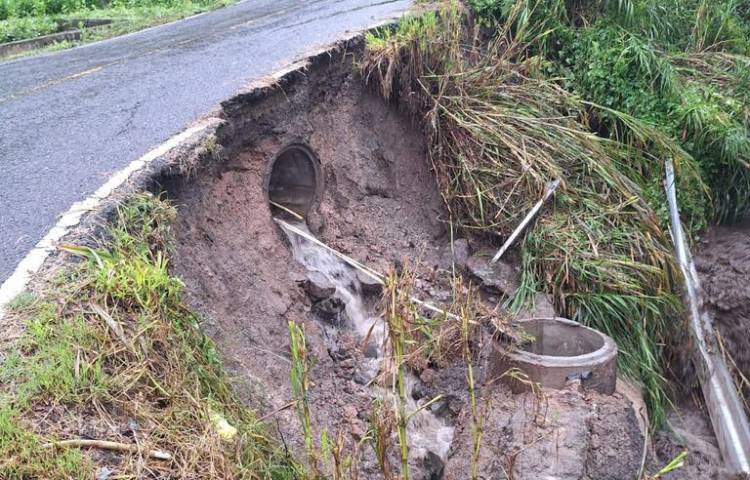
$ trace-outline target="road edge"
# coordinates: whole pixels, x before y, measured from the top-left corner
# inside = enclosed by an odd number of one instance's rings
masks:
[[[64,239],[74,236],[84,237],[93,230],[97,218],[103,218],[114,203],[113,199],[118,195],[147,190],[150,183],[168,170],[176,170],[178,174],[186,175],[200,163],[200,159],[210,149],[207,145],[215,144],[219,131],[226,123],[222,118],[222,112],[231,102],[241,98],[266,96],[270,90],[281,87],[297,75],[304,75],[306,69],[317,60],[340,49],[347,49],[354,42],[362,42],[366,32],[396,24],[398,17],[384,19],[370,26],[341,37],[336,41],[322,46],[313,47],[296,59],[267,75],[249,81],[245,86],[220,103],[206,114],[207,116],[155,147],[114,174],[92,194],[83,200],[73,203],[67,211],[61,215],[56,223],[16,266],[13,272],[0,286],[0,331],[9,328],[4,322],[11,302],[30,287]],[[87,226],[83,224],[85,217],[94,217]]]

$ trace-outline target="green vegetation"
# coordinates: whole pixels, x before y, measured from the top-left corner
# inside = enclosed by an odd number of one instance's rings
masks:
[[[362,74],[388,98],[396,101],[423,124],[430,137],[430,155],[453,222],[466,231],[510,233],[553,178],[563,180],[553,203],[527,233],[522,245],[523,284],[512,304],[516,308],[530,301],[538,290],[551,294],[558,308],[568,316],[612,335],[620,347],[621,371],[642,381],[655,427],[661,423],[668,398],[665,355],[684,329],[680,318],[680,282],[666,223],[666,202],[662,187],[664,159],[671,158],[677,166],[681,207],[687,228],[694,236],[710,223],[731,220],[747,208],[750,191],[750,88],[747,1],[659,1],[469,0],[483,25],[495,27],[489,45],[461,18],[454,6],[404,22],[398,28],[370,35]]]
[[[92,41],[119,35],[185,17],[199,12],[216,8],[229,4],[232,0],[4,0],[0,0],[0,43],[32,38],[73,28],[77,28],[84,19],[113,19],[113,24],[84,30],[82,41]]]
[[[171,461],[141,458],[137,451],[119,453],[115,472],[127,478],[146,467],[160,475],[188,478],[298,479],[300,470],[266,437],[264,425],[233,395],[213,343],[202,334],[196,317],[180,302],[181,282],[167,273],[170,244],[169,226],[175,212],[166,202],[149,195],[139,195],[121,206],[103,247],[65,247],[85,259],[78,267],[60,273],[49,291],[37,297],[24,295],[13,302],[11,315],[26,328],[14,347],[0,354],[0,479],[44,479],[91,478],[104,450],[43,446],[61,440],[87,438],[110,441],[169,453]],[[112,457],[105,463],[113,468]]]

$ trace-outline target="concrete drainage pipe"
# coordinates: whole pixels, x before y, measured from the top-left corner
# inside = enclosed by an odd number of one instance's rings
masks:
[[[266,189],[269,201],[273,208],[278,208],[279,205],[286,209],[290,210],[305,218],[322,191],[322,178],[320,164],[310,148],[303,144],[292,144],[281,150],[272,161],[266,179]]]

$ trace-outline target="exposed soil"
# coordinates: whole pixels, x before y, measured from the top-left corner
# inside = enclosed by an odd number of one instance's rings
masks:
[[[640,468],[643,439],[629,401],[617,393],[611,396],[602,395],[589,391],[583,393],[575,383],[565,390],[545,390],[536,395],[529,393],[514,395],[505,389],[492,389],[481,400],[482,408],[486,409],[483,439],[479,459],[480,478],[493,479],[513,478],[517,480],[547,479],[622,479],[635,478]],[[471,470],[470,463],[473,440],[471,419],[468,407],[461,414],[452,452],[446,470],[445,478],[455,480],[465,479]]]
[[[731,358],[727,363],[737,377],[739,372],[748,379],[750,375],[750,337],[747,333],[750,328],[750,286],[747,281],[750,276],[750,218],[733,225],[713,227],[693,249],[695,253],[695,262],[702,288],[704,301],[712,315],[717,333]],[[688,451],[684,467],[662,478],[669,479],[720,479],[735,478],[725,469],[709,418],[703,407],[698,386],[689,381],[683,388],[684,397],[669,415],[667,429],[656,434],[653,443],[653,455],[649,469],[656,471],[683,451]],[[746,384],[742,393],[745,400],[750,399],[750,390]]]
[[[704,293],[704,300],[713,315],[715,326],[722,342],[734,363],[745,379],[750,379],[750,292],[750,227],[750,217],[736,224],[715,227],[702,239],[696,249],[695,261]],[[750,400],[750,384],[745,383],[743,391],[743,397]]]
[[[745,478],[741,476],[734,476],[725,469],[708,414],[689,400],[676,408],[668,415],[668,429],[658,432],[653,439],[653,454],[649,467],[650,472],[656,472],[682,452],[687,451],[683,467],[663,476],[664,480],[701,479],[711,479],[720,480]]]
[[[324,193],[310,219],[311,228],[324,242],[382,272],[406,258],[418,263],[426,276],[444,261],[448,242],[444,225],[436,219],[442,214],[442,205],[426,163],[423,140],[405,119],[363,88],[347,68],[329,70],[330,75],[310,75],[308,79],[274,94],[255,110],[256,118],[244,120],[254,143],[212,172],[203,174],[179,191],[177,200],[181,214],[176,231],[179,247],[175,268],[187,284],[193,304],[207,316],[207,330],[220,347],[246,401],[267,414],[287,406],[290,400],[287,320],[304,322],[310,348],[316,360],[311,397],[314,424],[327,427],[330,432],[351,432],[355,440],[365,434],[371,391],[353,379],[357,342],[354,338],[340,339],[336,344],[345,346],[332,355],[326,348],[323,332],[311,309],[311,301],[303,288],[306,278],[304,269],[294,261],[272,216],[263,188],[270,161],[283,146],[303,140],[319,157],[324,177]],[[280,433],[288,443],[298,447],[301,437],[291,408],[277,415]],[[366,465],[362,473],[371,474],[370,467]]]
[[[344,433],[348,450],[365,435],[373,392],[357,375],[357,365],[361,358],[358,339],[342,332],[333,344],[323,323],[318,289],[310,289],[309,275],[292,257],[281,232],[273,220],[264,188],[271,161],[279,150],[294,142],[305,142],[318,157],[324,177],[323,193],[307,219],[312,232],[330,246],[381,272],[407,261],[418,272],[418,293],[438,304],[451,296],[445,280],[450,277],[452,259],[463,265],[471,252],[489,246],[480,239],[460,240],[451,253],[443,206],[427,161],[423,136],[396,109],[365,89],[353,73],[349,56],[321,60],[302,77],[264,96],[250,96],[227,107],[233,144],[227,141],[226,160],[171,189],[178,206],[176,272],[186,283],[190,304],[204,315],[206,332],[217,342],[241,398],[274,421],[285,444],[299,455],[303,452],[301,431],[290,403],[288,320],[303,323],[315,362],[312,373],[311,406],[313,425]],[[540,478],[547,474],[559,479],[632,478],[639,469],[643,441],[629,400],[617,395],[607,397],[579,390],[575,382],[568,390],[544,392],[537,398],[530,394],[512,395],[500,383],[479,392],[488,423],[480,459],[485,478]],[[446,463],[429,458],[413,472],[412,479],[468,478],[472,427],[464,367],[459,364],[418,370],[420,397],[445,396],[431,409],[456,426],[456,434]],[[364,444],[359,478],[381,478],[369,444]],[[495,303],[504,292],[499,291],[485,295]],[[503,286],[513,285],[511,264]]]

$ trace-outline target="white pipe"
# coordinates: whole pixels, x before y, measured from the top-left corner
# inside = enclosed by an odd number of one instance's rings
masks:
[[[677,257],[684,280],[690,309],[691,331],[697,345],[694,360],[706,404],[723,458],[730,468],[736,472],[750,473],[750,429],[747,417],[739,398],[730,374],[723,360],[719,355],[711,318],[703,306],[700,284],[692,258],[686,243],[680,220],[675,188],[674,169],[671,159],[667,159],[665,166],[665,188],[667,195],[673,239]]]
[[[560,180],[555,180],[547,184],[544,195],[533,207],[515,230],[511,234],[506,241],[491,260],[491,263],[496,263],[502,256],[508,248],[510,248],[520,234],[537,214],[545,202],[549,199],[560,184]]]
[[[385,285],[384,276],[376,271],[369,268],[353,259],[325,244],[313,236],[302,230],[297,228],[285,221],[274,217],[274,220],[285,228],[325,249],[351,266],[361,271],[380,284]],[[455,319],[460,318],[455,315],[431,304],[423,301],[415,297],[409,299],[414,303],[421,306],[426,309],[446,316]]]

